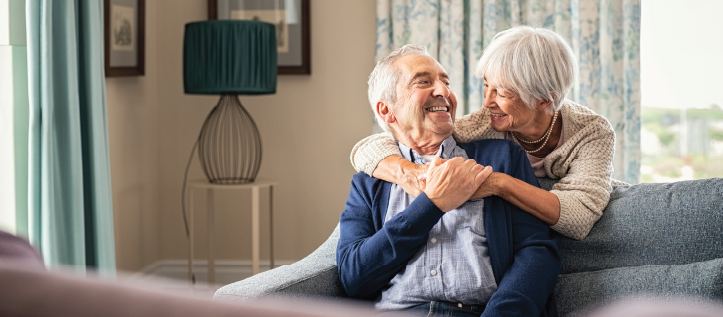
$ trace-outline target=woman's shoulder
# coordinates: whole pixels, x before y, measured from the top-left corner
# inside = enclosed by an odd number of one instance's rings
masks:
[[[597,130],[602,133],[607,132],[613,132],[613,128],[607,119],[587,107],[566,99],[563,102],[561,106],[560,111],[565,127],[565,133],[573,132],[573,134],[583,130],[589,133],[592,130]]]
[[[611,168],[614,154],[615,133],[609,122],[602,116],[597,114],[588,108],[565,99],[561,108],[563,122],[564,138],[562,145],[545,158],[545,167],[547,175],[562,178],[567,176],[571,165],[594,163],[596,167]],[[587,174],[589,168],[575,169],[582,174]],[[609,175],[605,179],[609,183]],[[584,160],[576,160],[582,158]]]

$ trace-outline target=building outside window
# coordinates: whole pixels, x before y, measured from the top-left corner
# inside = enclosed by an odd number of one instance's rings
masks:
[[[709,0],[673,0],[665,1],[643,0],[641,7],[641,83],[642,125],[641,138],[642,150],[641,182],[666,182],[717,177],[723,177],[723,20],[719,16],[723,9],[723,1]]]

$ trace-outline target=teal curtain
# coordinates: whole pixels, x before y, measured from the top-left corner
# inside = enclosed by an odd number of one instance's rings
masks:
[[[115,269],[115,258],[105,91],[103,31],[103,0],[28,0],[26,6],[27,28],[29,112],[28,228],[30,241],[39,247],[48,265],[69,265],[81,270],[90,267],[111,274]]]
[[[497,33],[515,25],[528,25],[551,28],[567,39],[579,60],[580,76],[569,98],[606,117],[614,127],[617,136],[613,178],[632,183],[639,182],[640,164],[640,0],[559,0],[555,1],[537,0],[377,0],[376,53],[377,60],[404,44],[414,43],[426,45],[433,57],[437,58],[450,74],[452,85],[458,96],[460,109],[466,114],[477,110],[483,105],[482,83],[475,77],[474,70],[483,50]]]

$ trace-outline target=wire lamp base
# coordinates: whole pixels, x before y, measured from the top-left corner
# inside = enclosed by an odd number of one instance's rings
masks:
[[[210,112],[201,129],[198,141],[198,149],[199,161],[206,176],[212,184],[241,184],[254,182],[260,166],[262,155],[262,148],[260,136],[256,125],[254,121],[242,105],[236,95],[222,95],[216,107]]]

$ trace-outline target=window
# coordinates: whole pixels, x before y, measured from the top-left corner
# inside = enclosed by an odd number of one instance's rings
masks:
[[[27,138],[28,130],[27,55],[25,33],[25,0],[0,0],[0,228],[9,232],[22,234],[27,225],[27,216],[17,216],[28,214],[22,211],[27,210]]]
[[[643,182],[665,182],[716,177],[723,177],[723,88],[723,75],[723,20],[719,16],[723,9],[723,1],[709,0],[673,0],[667,1],[643,0],[641,7],[641,111],[642,129],[641,133],[642,155],[641,174]]]

